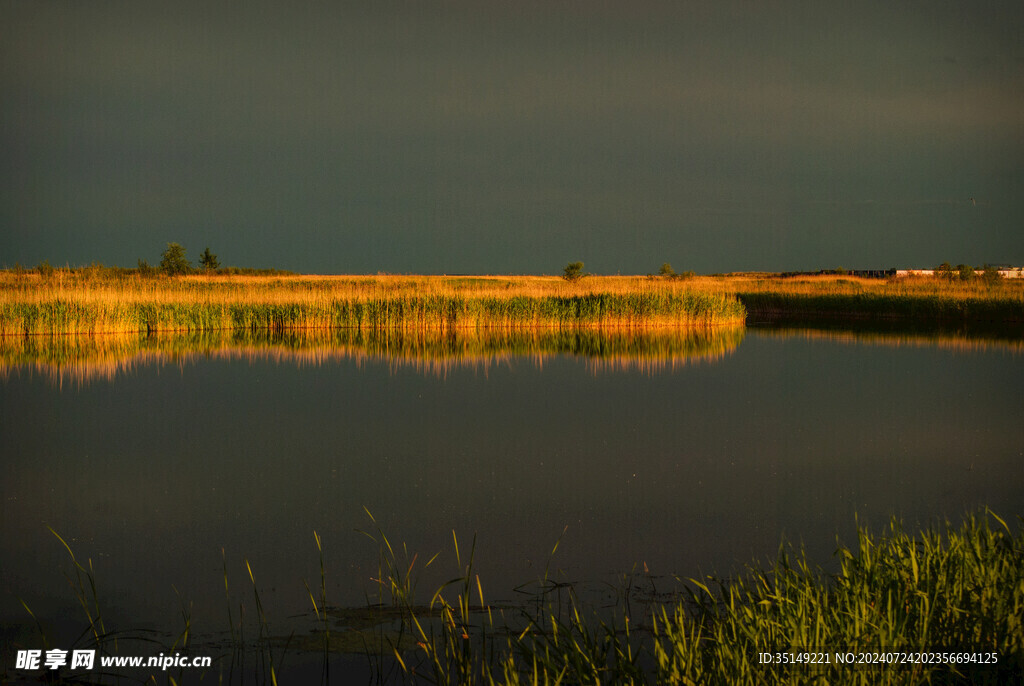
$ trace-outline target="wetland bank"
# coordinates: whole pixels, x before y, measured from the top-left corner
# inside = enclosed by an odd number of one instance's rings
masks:
[[[736,326],[747,321],[829,319],[864,322],[896,320],[908,325],[974,325],[1021,326],[1024,321],[1024,281],[1013,279],[963,281],[937,278],[872,279],[835,276],[788,278],[760,274],[686,278],[589,276],[578,281],[542,276],[241,276],[237,275],[145,276],[137,270],[94,267],[0,272],[0,335],[202,332],[219,329],[248,330],[335,329],[436,329],[625,328]]]
[[[256,655],[273,655],[278,675],[329,646],[346,651],[346,631],[367,628],[354,609],[391,605],[406,580],[418,582],[409,613],[380,613],[388,623],[415,616],[436,630],[436,653],[415,647],[425,637],[372,631],[422,673],[462,669],[445,656],[446,627],[488,632],[494,648],[517,636],[524,609],[537,615],[530,646],[541,672],[589,683],[629,674],[633,663],[666,681],[680,663],[653,645],[685,647],[674,613],[694,580],[740,578],[748,564],[811,595],[811,585],[772,563],[784,537],[829,574],[869,570],[857,522],[878,537],[896,516],[910,535],[949,518],[961,544],[993,553],[963,579],[928,577],[969,590],[989,572],[1010,590],[1021,573],[1018,514],[1023,510],[1019,316],[992,325],[967,312],[1020,310],[1020,288],[839,280],[588,278],[574,285],[557,278],[315,277],[90,281],[66,274],[48,297],[38,283],[5,281],[3,301],[39,313],[58,302],[79,314],[4,320],[2,405],[6,452],[3,490],[3,622],[19,626],[18,645],[39,643],[20,598],[51,634],[74,640],[84,625],[67,551],[46,528],[59,532],[83,565],[90,559],[107,631],[151,631],[169,646],[180,636],[186,607],[194,651],[228,644],[242,629]],[[853,595],[905,600],[905,632],[919,638],[918,620],[974,613],[977,643],[1020,654],[1020,629],[987,609],[1007,599],[966,593],[943,615],[914,600],[912,554],[924,579],[924,549],[894,533],[866,549],[892,552],[875,577],[884,589],[857,580]],[[853,326],[847,313],[809,327],[773,319],[744,295],[767,288],[867,301]],[[652,302],[745,304],[747,325],[670,325],[672,310],[655,326],[640,316]],[[881,289],[943,303],[932,322],[864,314],[879,303],[856,295]],[[384,314],[347,328],[316,322],[344,292],[351,303],[384,303]],[[265,310],[274,326],[215,327],[235,305]],[[150,326],[122,303],[154,308],[156,322],[194,322],[176,332]],[[708,610],[742,617],[766,598],[737,595],[735,606]],[[26,335],[25,330],[58,325],[108,333]],[[240,681],[269,679],[269,666],[250,657]],[[361,660],[375,669],[402,671],[387,651]],[[1000,514],[1008,529],[986,515],[961,531],[964,512]],[[453,617],[430,599],[437,588],[459,576],[443,595]],[[506,296],[528,302],[515,312],[488,303]],[[863,625],[878,627],[888,620],[867,605]],[[563,628],[572,639],[556,652],[549,640]],[[942,624],[934,639],[956,641],[953,624]],[[463,309],[428,309],[428,297]],[[560,321],[536,326],[544,312],[559,313]],[[499,661],[489,676],[512,682]],[[946,593],[921,584],[929,603]],[[837,537],[852,553],[836,558]],[[753,682],[765,673],[729,674]],[[437,311],[439,325],[417,325]]]

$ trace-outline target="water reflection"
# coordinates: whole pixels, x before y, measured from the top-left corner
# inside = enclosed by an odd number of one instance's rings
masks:
[[[982,322],[910,321],[903,319],[838,319],[834,317],[776,317],[748,320],[748,325],[762,333],[786,337],[796,336],[862,344],[894,346],[936,347],[961,351],[1000,350],[1019,352],[1024,349],[1024,322]]]
[[[539,367],[556,355],[582,359],[591,371],[629,370],[655,372],[700,362],[714,362],[735,351],[745,337],[743,326],[702,329],[542,329],[520,330],[495,329],[380,331],[300,329],[281,332],[224,330],[192,334],[0,337],[0,376],[36,372],[56,385],[108,380],[147,365],[190,365],[201,359],[265,360],[303,366],[346,360],[381,361],[442,375],[456,367],[486,368],[511,361],[531,361]],[[828,322],[794,325],[778,323],[755,325],[761,335],[784,338],[798,337],[864,345],[931,347],[962,352],[991,350],[1024,353],[1024,337],[1005,327],[989,327],[985,330],[924,327],[889,321],[859,324]]]
[[[762,335],[778,338],[801,338],[811,340],[824,340],[840,343],[902,347],[936,348],[958,352],[1003,351],[1017,354],[1024,352],[1024,338],[1008,338],[936,331],[926,332],[905,331],[895,332],[886,329],[870,328],[787,326],[773,326],[757,326],[758,332]]]
[[[894,332],[835,330],[792,331],[753,329],[689,332],[488,332],[467,337],[414,334],[369,337],[346,331],[244,336],[228,332],[201,337],[4,339],[0,421],[5,436],[4,472],[0,484],[0,575],[10,593],[0,599],[0,622],[26,620],[19,598],[47,621],[79,617],[80,608],[66,590],[67,553],[46,527],[62,533],[80,559],[94,561],[110,628],[177,627],[180,597],[194,603],[195,627],[225,628],[225,609],[251,600],[247,563],[251,562],[276,630],[281,619],[310,607],[303,581],[320,579],[313,530],[327,543],[331,603],[363,607],[379,573],[374,543],[354,530],[367,528],[366,506],[389,535],[425,559],[442,550],[449,561],[454,530],[464,541],[479,533],[476,566],[490,599],[514,600],[512,589],[551,570],[553,578],[587,582],[613,581],[634,568],[686,578],[735,570],[773,555],[782,537],[804,544],[813,564],[830,564],[837,537],[849,543],[856,521],[877,526],[898,515],[910,528],[988,506],[1009,520],[1023,510],[1020,341]],[[453,576],[451,567],[435,565],[419,587],[428,593]],[[113,383],[52,384],[107,378]],[[230,575],[232,598],[226,599],[224,576]]]
[[[708,329],[612,330],[579,329],[362,331],[357,329],[266,331],[218,331],[184,335],[45,336],[0,338],[0,374],[35,371],[59,385],[66,382],[83,383],[100,379],[109,380],[144,365],[191,364],[202,358],[263,360],[300,365],[316,365],[348,359],[382,361],[416,368],[428,373],[443,374],[455,366],[485,368],[511,360],[531,360],[539,366],[556,355],[582,358],[593,371],[619,369],[652,371],[719,359],[736,349],[744,337],[743,327],[724,327]]]

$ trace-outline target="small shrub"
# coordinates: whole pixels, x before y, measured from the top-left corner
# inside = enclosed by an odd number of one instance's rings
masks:
[[[81,278],[86,281],[99,281],[108,276],[115,276],[115,274],[107,269],[102,263],[96,262],[90,264],[79,268],[78,272]]]
[[[156,276],[156,268],[152,266],[144,259],[139,258],[137,265],[137,271],[140,276],[144,278],[151,278]]]
[[[201,267],[207,272],[211,272],[217,270],[220,265],[216,255],[210,252],[209,248],[206,247],[199,260]]]
[[[563,270],[563,278],[568,281],[575,282],[583,278],[585,275],[583,271],[584,263],[582,262],[572,262],[567,264]]]
[[[658,275],[669,280],[685,280],[693,278],[696,274],[692,271],[676,272],[669,263],[665,262],[659,270]],[[648,276],[653,279],[653,274]]]
[[[185,257],[185,249],[178,243],[171,242],[167,244],[167,248],[162,255],[160,264],[160,268],[169,275],[173,275],[186,274],[192,271],[191,265]]]

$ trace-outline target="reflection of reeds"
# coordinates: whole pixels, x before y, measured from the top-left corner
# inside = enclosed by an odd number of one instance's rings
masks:
[[[230,331],[223,330],[181,335],[110,334],[94,336],[0,336],[0,375],[33,370],[58,383],[108,379],[145,365],[182,364],[205,358],[264,360],[301,365],[316,365],[347,359],[408,365],[425,372],[442,373],[459,366],[483,368],[523,358],[540,365],[554,356],[571,356],[583,359],[594,369],[634,369],[652,371],[720,358],[737,347],[745,334],[743,327],[615,329],[553,329],[385,330],[335,329]]]
[[[761,335],[779,338],[792,338],[797,337],[812,340],[825,340],[839,343],[896,347],[938,348],[959,352],[994,351],[1004,351],[1018,354],[1024,351],[1024,340],[1017,338],[1006,338],[936,332],[932,333],[903,333],[830,328],[826,329],[796,327],[758,327],[757,332]]]

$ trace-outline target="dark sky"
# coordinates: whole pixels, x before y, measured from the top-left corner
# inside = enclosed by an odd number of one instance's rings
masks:
[[[594,273],[649,273],[665,262],[699,272],[926,266],[948,261],[1024,263],[1024,3],[1014,2],[630,2],[506,0],[318,3],[40,2],[0,0],[0,264],[156,263],[168,240],[183,243],[193,261],[206,245],[227,265],[275,267],[313,273],[558,273],[567,261],[583,260]]]

